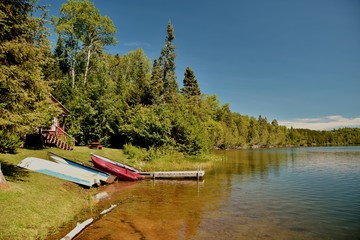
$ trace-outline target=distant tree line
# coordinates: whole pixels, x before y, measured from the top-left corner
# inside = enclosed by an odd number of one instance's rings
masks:
[[[232,148],[360,144],[360,128],[349,128],[327,131],[288,128],[279,125],[276,119],[270,122],[264,117],[255,118],[230,111],[229,104],[221,104],[216,96],[202,93],[193,70],[189,66],[185,70],[180,89],[175,74],[176,68],[175,35],[173,25],[168,21],[164,46],[159,52],[159,57],[152,62],[140,48],[122,55],[104,53],[104,46],[116,44],[114,23],[108,17],[102,16],[97,8],[90,1],[70,0],[61,6],[59,17],[51,19],[58,37],[56,46],[52,52],[48,39],[49,31],[44,27],[47,21],[46,11],[41,10],[44,14],[34,18],[34,2],[29,0],[5,0],[0,3],[0,28],[5,30],[0,32],[0,91],[0,115],[0,152],[12,152],[20,145],[23,135],[35,131],[37,127],[49,124],[56,111],[49,106],[47,97],[51,93],[64,104],[72,113],[66,120],[66,130],[75,137],[79,145],[85,145],[90,141],[99,140],[106,146],[121,148],[125,143],[147,149],[152,148],[172,149],[192,155],[206,152],[213,148]]]

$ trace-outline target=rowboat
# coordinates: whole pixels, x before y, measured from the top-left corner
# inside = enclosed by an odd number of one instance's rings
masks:
[[[49,155],[50,159],[56,162],[61,164],[65,164],[71,166],[75,168],[81,169],[81,171],[86,171],[97,175],[98,179],[103,182],[107,183],[111,183],[115,181],[116,176],[110,174],[92,167],[90,166],[85,165],[82,163],[77,162],[60,156],[53,153],[49,152]]]
[[[85,173],[81,171],[78,171],[69,165],[61,164],[43,159],[34,157],[27,157],[20,162],[17,166],[48,175],[62,179],[66,180],[82,185],[89,187],[99,184],[99,181],[95,174],[89,173],[91,172]]]
[[[128,167],[130,167],[130,166],[110,160],[110,159],[93,154],[91,154],[91,159],[95,167],[113,175],[117,176],[119,179],[128,181],[132,181],[144,179],[144,176],[141,175],[133,168],[135,171],[130,170]]]

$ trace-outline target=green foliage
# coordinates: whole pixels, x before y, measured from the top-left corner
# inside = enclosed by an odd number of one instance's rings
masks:
[[[51,106],[49,97],[50,93],[49,82],[45,81],[43,73],[43,68],[50,60],[50,46],[47,38],[48,32],[45,27],[46,19],[46,12],[38,17],[34,17],[33,14],[36,9],[31,5],[32,1],[21,0],[17,1],[2,1],[0,4],[0,24],[2,30],[0,36],[0,88],[7,90],[0,95],[1,104],[0,105],[0,130],[4,138],[1,144],[0,149],[4,151],[13,151],[19,143],[18,140],[26,133],[34,132],[40,126],[48,124],[55,112]]]
[[[170,103],[175,101],[178,91],[178,84],[176,80],[175,68],[176,70],[175,61],[176,55],[175,51],[175,47],[172,41],[175,39],[174,28],[169,20],[167,27],[167,36],[165,41],[165,45],[162,50],[159,59],[159,63],[162,73],[162,80],[164,85],[163,88],[163,102]]]
[[[327,131],[318,131],[306,129],[296,129],[292,128],[287,131],[287,140],[291,145],[304,146],[315,146],[338,145],[356,145],[360,144],[360,128],[343,128],[335,130]]]
[[[113,45],[117,42],[114,36],[116,29],[111,19],[106,16],[101,16],[99,11],[95,6],[95,5],[87,0],[83,1],[79,0],[68,0],[68,2],[63,4],[60,11],[61,16],[58,18],[54,17],[53,21],[56,25],[56,32],[59,36],[59,40],[57,45],[56,52],[59,59],[59,63],[62,69],[70,68],[72,79],[72,86],[75,86],[77,68],[80,72],[79,66],[83,66],[83,84],[86,85],[91,63],[91,59],[93,55],[99,55],[103,50],[104,46],[109,45]]]
[[[199,96],[201,94],[200,89],[194,73],[191,69],[190,67],[187,67],[184,74],[184,78],[183,83],[184,87],[181,92],[182,92],[183,95],[187,97],[195,96]]]
[[[172,129],[171,131],[172,137],[175,141],[175,146],[179,151],[184,152],[191,155],[196,155],[209,150],[209,145],[210,145],[208,132],[207,131],[207,122],[201,120],[200,115],[202,114],[199,106],[191,101],[191,99],[184,98],[180,98],[176,105],[170,105],[170,108],[173,109],[171,116],[172,124]]]
[[[155,59],[153,63],[153,65],[151,77],[149,92],[149,103],[152,104],[160,103],[160,98],[164,92],[164,83],[162,77],[161,67],[157,59]]]
[[[21,141],[21,140],[18,135],[12,132],[1,130],[0,131],[0,153],[15,153],[16,149],[16,148],[20,147]]]
[[[134,146],[131,144],[125,144],[123,147],[123,153],[127,155],[129,159],[140,159],[140,160],[144,159],[144,152],[141,148]]]
[[[141,147],[149,148],[150,147],[158,147],[168,145],[173,145],[172,140],[170,137],[171,127],[172,127],[170,119],[168,118],[169,112],[159,107],[146,107],[138,106],[137,108],[133,109],[129,112],[124,124],[120,126],[120,131],[122,135],[126,136],[131,143]]]
[[[159,58],[154,60],[151,69],[151,62],[142,49],[133,50],[121,56],[104,54],[104,46],[115,44],[114,34],[116,30],[112,22],[108,17],[102,16],[97,8],[90,1],[68,0],[60,9],[60,18],[53,18],[58,39],[54,53],[51,55],[47,29],[45,27],[46,12],[38,18],[33,17],[33,1],[23,0],[11,1],[5,0],[0,3],[0,95],[0,152],[12,152],[21,142],[21,138],[27,133],[31,133],[41,126],[48,126],[54,113],[48,98],[52,87],[52,94],[70,110],[71,114],[65,123],[67,131],[76,138],[78,145],[85,145],[92,140],[100,141],[106,146],[120,147],[125,144],[126,152],[135,158],[151,161],[158,158],[161,154],[176,151],[182,156],[195,155],[199,156],[214,147],[227,148],[333,145],[360,144],[360,129],[341,129],[329,131],[315,131],[304,129],[288,129],[274,120],[270,122],[263,116],[256,118],[231,112],[229,104],[221,104],[216,96],[202,95],[192,68],[187,67],[184,74],[183,87],[180,95],[176,78],[174,35],[174,28],[169,20],[167,27],[167,36]]]
[[[137,147],[131,144],[125,144],[123,147],[123,153],[126,154],[129,159],[137,161],[147,161],[147,162],[156,160],[167,154],[171,154],[171,151],[169,151],[164,147],[157,148],[155,147],[151,147],[147,149]]]
[[[70,69],[69,61],[68,56],[69,58],[68,54],[67,50],[66,50],[64,41],[61,35],[60,35],[57,41],[56,47],[54,53],[54,57],[58,66],[59,66],[59,70],[61,70],[62,74],[65,75],[69,73]]]

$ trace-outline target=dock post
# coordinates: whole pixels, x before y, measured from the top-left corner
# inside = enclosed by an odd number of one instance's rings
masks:
[[[199,177],[200,173],[199,175],[200,171],[200,169],[201,169],[199,164],[197,174],[197,178],[198,182],[199,180],[200,175]]]
[[[199,194],[200,190],[199,177],[200,173],[199,175],[200,168],[200,165],[198,165],[197,178],[197,191]]]

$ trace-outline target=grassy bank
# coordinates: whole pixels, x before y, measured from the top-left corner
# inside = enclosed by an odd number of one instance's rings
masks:
[[[196,169],[200,163],[204,169],[211,167],[211,158],[207,157],[187,158],[185,160],[183,155],[175,153],[165,156],[157,155],[156,159],[145,161],[142,160],[140,155],[135,155],[130,159],[120,150],[114,149],[92,150],[85,147],[78,147],[73,151],[66,151],[59,149],[31,150],[23,149],[19,149],[17,154],[0,154],[1,169],[7,181],[8,187],[4,190],[0,190],[0,207],[1,211],[0,226],[0,239],[45,239],[48,234],[54,233],[62,226],[68,223],[80,220],[86,212],[96,211],[96,207],[91,197],[96,193],[96,188],[88,189],[75,184],[42,174],[25,170],[16,166],[23,158],[31,156],[48,159],[48,151],[51,151],[62,156],[89,164],[91,152],[119,161],[130,164],[145,171],[178,170]]]

